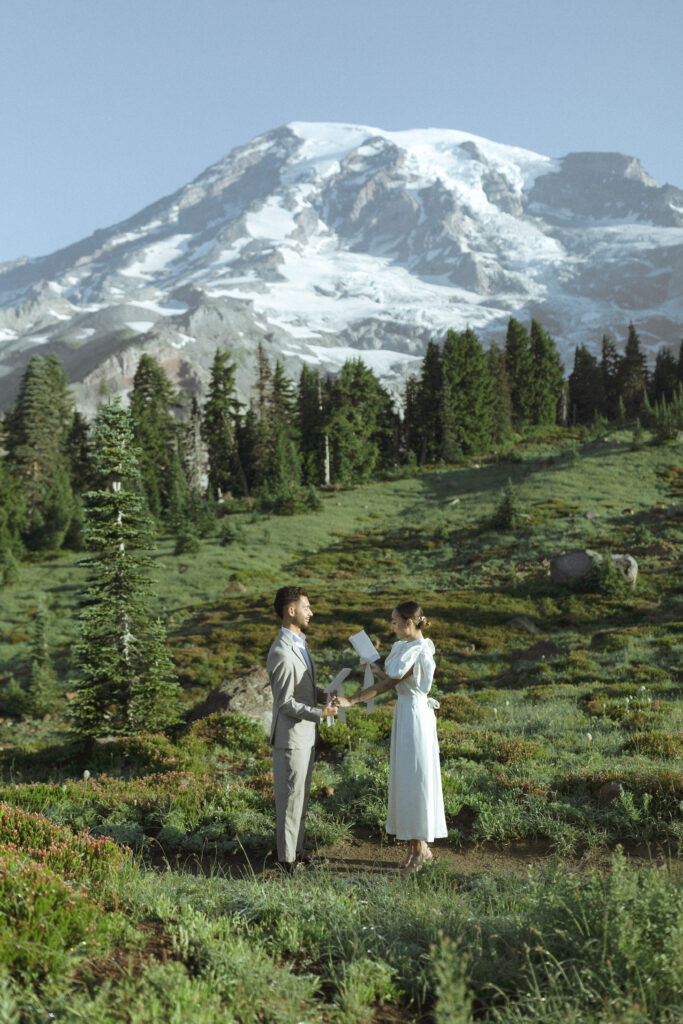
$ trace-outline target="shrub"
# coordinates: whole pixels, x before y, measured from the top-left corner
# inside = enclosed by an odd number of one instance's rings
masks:
[[[512,481],[509,477],[506,487],[501,496],[492,518],[491,525],[494,529],[503,530],[512,530],[518,525],[521,515],[521,509],[513,487]]]
[[[233,712],[217,712],[190,724],[186,737],[181,742],[181,747],[186,746],[191,739],[203,740],[220,747],[235,760],[243,758],[268,756],[270,752],[268,737],[261,723],[245,715]]]
[[[599,564],[594,566],[590,578],[593,587],[602,594],[607,597],[617,598],[625,596],[632,589],[608,553]]]
[[[29,696],[14,676],[10,676],[8,681],[0,693],[0,714],[7,717],[20,718],[27,712],[29,705]]]
[[[195,529],[194,525],[188,523],[183,526],[177,535],[176,542],[174,548],[174,555],[195,554],[201,550],[201,541]]]
[[[438,712],[439,719],[452,722],[461,723],[480,720],[491,716],[492,712],[489,708],[463,694],[457,693],[448,693],[440,698],[440,708]]]
[[[506,737],[494,732],[463,727],[451,722],[437,720],[437,729],[441,755],[444,760],[461,757],[476,761],[495,761],[511,764],[537,758],[542,754],[542,747],[538,742],[512,737]]]
[[[128,859],[130,851],[124,851],[108,839],[95,837],[84,831],[73,833],[70,829],[56,825],[45,816],[0,803],[0,846],[4,849],[27,855],[33,860],[41,862],[70,880],[86,883],[95,888],[105,886]]]
[[[665,732],[650,731],[652,732],[639,732],[630,737],[624,745],[624,749],[655,758],[679,759],[683,754],[683,733],[674,734]]]
[[[75,888],[44,863],[38,863],[11,849],[0,852],[0,915],[7,923],[0,931],[0,961],[14,972],[33,974],[42,978],[62,968],[72,951],[82,942],[91,944],[109,931],[111,927],[103,908],[81,888]]]
[[[393,714],[391,708],[379,707],[372,714],[367,714],[365,709],[347,709],[346,714],[346,723],[335,722],[332,727],[322,726],[320,733],[320,746],[331,751],[353,750],[365,743],[379,742],[386,741],[391,733]]]
[[[631,791],[641,795],[648,795],[652,798],[651,811],[680,817],[680,802],[683,798],[683,772],[666,769],[637,769],[626,767],[610,769],[585,769],[578,772],[571,772],[556,781],[559,792],[571,793],[585,787],[593,794],[606,783],[614,781],[620,782]]]

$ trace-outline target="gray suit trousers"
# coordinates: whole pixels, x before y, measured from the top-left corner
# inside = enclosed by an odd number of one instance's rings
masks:
[[[274,792],[275,798],[276,820],[277,855],[279,861],[292,862],[303,849],[305,820],[309,797],[312,773],[315,757],[315,747],[273,749]]]

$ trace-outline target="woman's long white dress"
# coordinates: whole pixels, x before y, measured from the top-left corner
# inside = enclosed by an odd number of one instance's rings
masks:
[[[434,645],[430,639],[410,641],[401,640],[394,644],[383,666],[389,676],[402,680],[396,684],[397,700],[392,724],[388,810],[386,831],[400,840],[420,839],[429,842],[447,836],[434,708],[439,706],[428,696],[435,670]],[[412,668],[411,674],[401,679]]]

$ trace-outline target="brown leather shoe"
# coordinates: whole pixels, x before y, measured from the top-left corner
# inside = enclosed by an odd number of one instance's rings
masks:
[[[303,867],[298,861],[291,862],[283,861],[278,861],[278,865],[283,874],[291,875],[295,873]]]

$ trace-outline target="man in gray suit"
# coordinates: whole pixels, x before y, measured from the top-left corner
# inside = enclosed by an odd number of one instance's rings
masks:
[[[278,589],[273,606],[282,626],[269,651],[267,666],[273,697],[273,714],[270,740],[273,751],[273,762],[278,862],[285,871],[291,872],[300,863],[308,860],[303,848],[305,820],[308,803],[318,727],[322,718],[336,715],[340,704],[347,704],[343,697],[329,701],[325,691],[317,687],[315,671],[303,631],[313,615],[307,593],[300,587],[289,586]],[[318,702],[326,706],[318,708]]]

